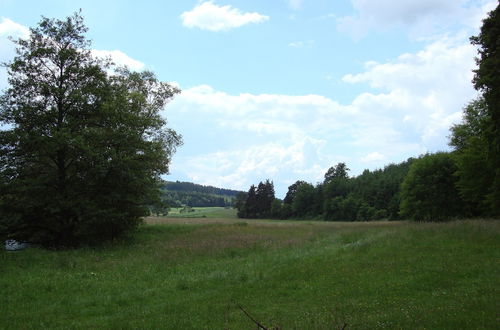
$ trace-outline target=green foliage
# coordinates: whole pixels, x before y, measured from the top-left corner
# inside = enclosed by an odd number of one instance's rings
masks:
[[[420,221],[442,221],[457,217],[463,216],[463,201],[461,200],[456,187],[457,177],[454,175],[457,169],[452,154],[441,152],[443,153],[429,154],[424,156],[413,163],[402,185],[401,198],[401,213],[405,217]]]
[[[0,99],[0,121],[10,128],[0,132],[0,178],[2,197],[0,201],[1,223],[9,237],[24,241],[38,242],[47,246],[64,247],[112,239],[137,227],[141,217],[149,213],[149,206],[159,200],[157,185],[160,175],[167,172],[171,157],[182,138],[175,132],[165,127],[166,121],[159,115],[164,106],[179,90],[165,83],[159,82],[152,72],[135,73],[124,69],[115,69],[114,76],[106,73],[114,67],[109,63],[101,62],[91,56],[90,43],[83,35],[87,30],[80,15],[76,14],[62,21],[43,18],[37,27],[32,29],[30,38],[17,40],[17,56],[7,65],[10,86]]]
[[[358,177],[348,177],[347,173],[348,169],[344,162],[330,168],[325,176],[328,180],[315,186],[304,181],[299,180],[289,186],[281,208],[281,219],[293,219],[316,218],[331,221],[365,221],[387,219],[395,220],[400,218],[399,210],[400,200],[400,187],[408,171],[411,164],[415,160],[411,158],[399,164],[391,164],[382,169],[372,171],[366,170]],[[255,187],[248,192],[253,197],[241,196],[237,203],[240,217],[247,217],[244,200],[250,200],[255,199]],[[274,212],[272,218],[277,218]]]
[[[451,130],[450,145],[455,148],[455,157],[458,169],[456,174],[458,178],[457,184],[461,197],[467,204],[469,212],[475,216],[484,215],[490,213],[490,208],[487,202],[487,198],[491,191],[493,178],[495,177],[495,171],[491,164],[491,158],[489,145],[491,125],[491,121],[484,98],[480,98],[469,103],[464,109],[463,121],[459,124],[452,126]]]
[[[283,209],[281,201],[277,199],[274,199],[272,203],[270,213],[270,217],[273,219],[280,219],[284,218]]]
[[[341,162],[334,166],[335,167],[330,167],[327,171],[324,176],[324,182],[328,182],[332,180],[333,179],[347,179],[349,178],[348,173],[350,170],[345,163]]]
[[[162,186],[162,198],[170,207],[180,207],[184,205],[188,205],[194,207],[224,207],[233,205],[234,199],[239,192],[234,190],[212,187],[214,186],[207,186],[186,182],[171,182],[167,181]]]
[[[476,60],[478,66],[473,80],[475,88],[482,93],[486,107],[486,116],[488,120],[489,127],[482,132],[487,137],[486,141],[489,155],[486,160],[489,168],[493,170],[489,186],[489,193],[486,199],[489,207],[489,213],[496,215],[500,215],[500,169],[500,137],[500,51],[499,47],[500,43],[500,5],[497,5],[496,9],[490,12],[488,16],[483,22],[480,34],[471,38],[471,42],[475,45],[479,47],[478,51],[480,56]]]
[[[300,180],[298,180],[293,184],[288,187],[288,190],[286,195],[284,199],[284,203],[287,204],[292,204],[294,200],[297,190],[300,185],[307,184],[307,182]]]
[[[273,212],[273,205],[275,202],[275,196],[274,185],[271,181],[267,180],[264,182],[260,182],[257,189],[253,184],[246,195],[242,194],[237,195],[237,200],[236,205],[238,209],[238,217],[245,218],[268,218],[272,216]],[[275,204],[274,206],[274,212],[277,212]]]
[[[296,192],[292,205],[293,214],[298,217],[309,217],[314,216],[313,212],[314,210],[313,206],[315,195],[315,189],[313,185],[307,183],[303,183],[298,186]]]

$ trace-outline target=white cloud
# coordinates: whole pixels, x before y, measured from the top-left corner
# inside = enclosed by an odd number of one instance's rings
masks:
[[[128,55],[119,50],[111,50],[113,51],[105,50],[97,50],[93,49],[92,52],[93,56],[104,59],[109,57],[116,65],[121,66],[126,66],[134,71],[139,71],[144,70],[145,64],[128,56]]]
[[[362,161],[367,163],[384,161],[386,159],[384,155],[378,152],[372,152],[361,158]]]
[[[26,27],[7,18],[1,17],[0,20],[0,37],[4,37],[11,36],[15,38],[16,37],[25,38],[29,37],[30,33],[29,28]]]
[[[323,142],[305,136],[294,139],[287,144],[271,142],[243,147],[227,151],[219,151],[198,156],[190,157],[184,160],[182,165],[187,167],[187,177],[202,184],[229,187],[236,189],[247,190],[250,185],[266,179],[276,180],[278,193],[283,193],[287,184],[279,184],[286,181],[291,176],[297,176],[306,175],[308,179],[319,181],[326,170],[313,162],[318,158],[307,158],[312,154],[317,154]]]
[[[422,153],[446,149],[450,126],[459,121],[462,107],[476,95],[471,83],[475,51],[466,38],[454,38],[444,37],[431,42],[420,51],[405,54],[386,62],[367,62],[362,72],[344,76],[343,82],[353,84],[368,84],[369,90],[356,96],[350,104],[341,104],[330,98],[320,95],[239,94],[232,95],[205,85],[185,89],[168,107],[168,117],[173,127],[185,133],[186,143],[174,160],[173,171],[188,173],[190,178],[199,182],[247,190],[250,184],[269,178],[274,180],[277,192],[283,195],[291,180],[303,179],[314,183],[320,181],[326,169],[339,162],[346,162],[352,170],[352,175],[360,174],[365,167],[379,168],[390,162],[398,162]],[[182,156],[185,148],[192,148]],[[196,153],[198,157],[187,157]]]
[[[191,10],[182,13],[181,18],[184,26],[192,28],[198,28],[203,30],[216,31],[228,30],[230,29],[239,27],[251,23],[261,23],[268,20],[270,17],[254,12],[249,12],[245,13],[229,5],[221,6],[216,5],[213,1],[206,1],[201,3]]]
[[[0,20],[0,63],[7,62],[13,59],[15,55],[15,44],[7,38],[11,37],[15,39],[18,38],[29,38],[30,32],[28,28],[7,18],[1,17]],[[7,87],[7,76],[6,71],[4,67],[0,67],[0,91]]]
[[[459,119],[462,107],[466,102],[474,97],[476,93],[473,89],[471,83],[475,66],[473,59],[476,53],[476,49],[465,40],[456,40],[448,38],[443,38],[426,46],[422,51],[412,54],[403,54],[393,61],[384,63],[371,62],[366,64],[364,72],[359,74],[350,74],[343,77],[343,81],[350,83],[367,83],[373,88],[387,91],[378,94],[370,93],[365,93],[358,96],[352,104],[359,108],[370,110],[373,115],[381,117],[387,116],[400,117],[402,121],[401,125],[411,126],[414,133],[420,136],[422,145],[429,149],[444,148],[443,141],[451,124]]]
[[[466,0],[407,0],[403,1],[397,0],[350,0],[355,11],[354,15],[341,17],[337,18],[338,29],[359,38],[373,30],[384,30],[396,27],[402,27],[408,29],[411,35],[422,36],[430,35],[440,32],[444,29],[459,25],[466,26],[474,28],[478,26],[477,22],[478,18],[484,17],[486,12],[493,9],[498,3],[497,0],[478,0],[474,1]]]
[[[291,9],[296,10],[297,10],[301,9],[303,0],[287,0],[288,5]]]

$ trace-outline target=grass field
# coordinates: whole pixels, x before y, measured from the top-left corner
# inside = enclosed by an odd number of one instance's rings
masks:
[[[20,329],[65,328],[158,329],[256,329],[256,325],[245,315],[240,306],[266,327],[285,329],[339,329],[347,324],[346,329],[493,329],[499,326],[500,294],[500,221],[463,221],[442,224],[395,222],[351,223],[248,221],[212,218],[197,219],[150,218],[149,223],[163,223],[144,225],[133,238],[102,248],[54,252],[33,248],[16,252],[0,251],[0,328]]]
[[[181,213],[181,208],[173,208],[169,211],[168,218],[214,218],[237,219],[237,210],[232,208],[216,207],[192,207],[193,212],[185,213]]]

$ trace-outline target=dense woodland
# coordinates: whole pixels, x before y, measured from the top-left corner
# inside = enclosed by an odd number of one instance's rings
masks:
[[[328,169],[324,181],[315,185],[300,180],[289,186],[288,191],[283,201],[274,198],[274,189],[272,181],[261,182],[257,187],[251,186],[248,192],[237,196],[236,205],[239,217],[250,218],[305,219],[317,218],[332,221],[360,221],[382,219],[400,219],[399,207],[401,200],[401,185],[415,159],[409,159],[402,163],[389,165],[382,169],[374,171],[365,170],[362,174],[356,177],[348,177],[349,169],[344,162]]]
[[[180,207],[184,206],[199,207],[227,207],[233,205],[233,200],[239,191],[208,186],[201,185],[188,182],[174,182],[166,181],[161,188],[163,201],[170,207]]]
[[[480,34],[471,38],[471,42],[478,47],[477,67],[473,82],[475,87],[479,93],[479,97],[464,107],[462,122],[451,127],[451,133],[449,143],[453,150],[449,152],[441,152],[423,155],[399,164],[391,164],[382,169],[371,172],[367,170],[357,177],[349,177],[346,163],[340,163],[330,168],[324,176],[324,181],[315,185],[300,180],[291,185],[283,202],[274,198],[273,184],[269,180],[259,183],[257,188],[252,185],[247,194],[240,194],[237,198],[238,216],[245,218],[258,218],[267,217],[283,219],[294,218],[354,221],[402,218],[425,221],[437,221],[456,218],[475,217],[498,217],[500,213],[500,14],[499,5],[483,22]]]

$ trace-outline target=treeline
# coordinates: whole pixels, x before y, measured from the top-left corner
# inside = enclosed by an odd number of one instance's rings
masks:
[[[231,197],[235,197],[240,191],[209,186],[202,185],[189,182],[184,182],[176,181],[174,182],[170,181],[166,181],[163,185],[163,189],[169,191],[174,192],[172,191],[181,192],[194,192],[207,194],[228,196]]]
[[[274,190],[270,181],[260,184],[256,190],[253,185],[247,194],[242,194],[237,197],[237,205],[240,217],[288,219],[321,219],[329,221],[353,221],[410,219],[424,221],[439,221],[458,218],[481,217],[498,217],[500,213],[500,169],[498,165],[500,154],[495,143],[497,135],[492,133],[494,128],[490,107],[484,97],[479,97],[464,108],[463,121],[451,128],[450,145],[454,150],[450,152],[441,152],[423,155],[418,158],[411,158],[399,164],[391,164],[382,169],[371,172],[367,170],[357,177],[348,177],[349,170],[344,162],[330,168],[325,174],[323,182],[313,185],[304,181],[298,181],[291,185],[283,201],[274,198]]]
[[[208,186],[201,185],[188,182],[166,182],[161,186],[163,202],[170,207],[180,207],[184,206],[197,207],[225,207],[232,206],[234,197],[239,193],[239,191]]]
[[[235,204],[238,209],[238,216],[245,218],[305,219],[320,219],[330,221],[360,221],[380,219],[399,219],[400,189],[401,184],[406,176],[414,159],[410,159],[402,163],[389,165],[382,169],[374,171],[365,170],[360,176],[352,177],[348,175],[349,169],[345,163],[340,163],[326,171],[324,181],[315,185],[304,181],[297,181],[288,187],[288,191],[283,201],[275,199],[273,183],[268,180],[260,183],[257,187],[251,186],[248,193],[238,195]]]

